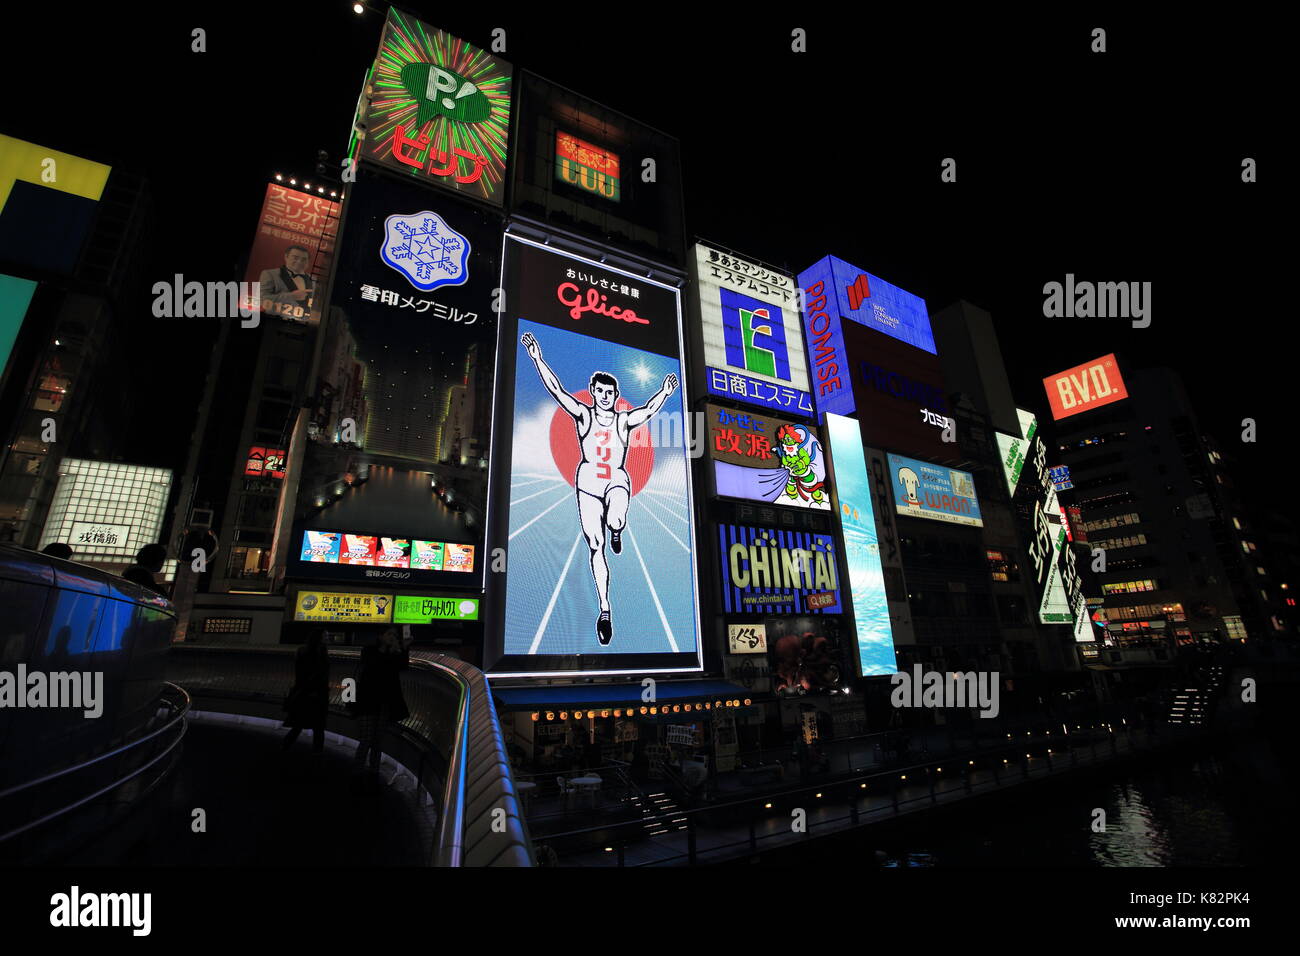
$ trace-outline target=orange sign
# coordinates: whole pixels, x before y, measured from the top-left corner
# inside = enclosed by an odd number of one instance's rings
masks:
[[[1054,420],[1058,420],[1122,400],[1129,396],[1119,371],[1115,357],[1113,353],[1043,379]]]

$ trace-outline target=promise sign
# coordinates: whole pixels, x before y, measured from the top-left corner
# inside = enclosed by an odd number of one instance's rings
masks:
[[[1118,369],[1115,357],[1113,353],[1042,379],[1055,421],[1110,404],[1128,398],[1128,392]]]

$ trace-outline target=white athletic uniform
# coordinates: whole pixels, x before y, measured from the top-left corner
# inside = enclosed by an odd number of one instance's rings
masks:
[[[596,419],[596,408],[590,411],[590,423],[587,433],[580,438],[583,459],[578,468],[576,485],[578,490],[603,500],[611,489],[622,488],[630,494],[630,479],[624,467],[627,453],[627,445],[621,433],[626,430],[626,412],[615,412],[615,421],[608,425],[602,425]]]

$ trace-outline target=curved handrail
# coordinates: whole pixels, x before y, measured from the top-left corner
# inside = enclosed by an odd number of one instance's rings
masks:
[[[77,764],[34,779],[0,792],[0,800],[53,780],[81,771],[111,757],[120,755],[146,743],[180,724],[180,731],[166,748],[142,766],[90,794],[46,815],[0,835],[1,843],[62,816],[122,786],[156,765],[177,747],[185,735],[185,720],[192,702],[189,694],[176,684],[165,682],[161,702],[173,707],[175,713],[159,728],[135,740]],[[180,697],[180,704],[172,704],[165,696],[168,690]]]
[[[444,771],[437,839],[428,861],[434,866],[534,865],[531,847],[510,770],[504,742],[485,678],[478,669],[458,659],[414,649],[405,681],[417,681],[407,692],[413,714],[397,725],[398,737],[420,765],[415,772],[418,786],[430,792],[438,783],[425,784],[426,767],[439,767]],[[235,713],[245,709],[237,702],[252,701],[277,710],[292,681],[292,646],[257,647],[189,642],[172,646],[172,679],[190,683],[195,698],[213,697],[233,704]],[[256,673],[242,675],[233,667],[222,668],[217,659],[207,668],[185,670],[185,657],[190,654],[237,657],[258,662]],[[331,661],[357,661],[360,653],[355,648],[328,648]],[[330,719],[348,719],[335,697]],[[410,692],[419,689],[420,697],[412,698]],[[448,683],[455,688],[454,704]]]

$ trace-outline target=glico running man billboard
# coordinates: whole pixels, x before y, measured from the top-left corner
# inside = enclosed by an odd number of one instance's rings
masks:
[[[800,327],[797,295],[792,277],[697,242],[691,259],[692,277],[697,291],[707,391],[711,394],[798,416],[813,415],[806,358]]]
[[[495,437],[493,467],[509,497],[493,497],[492,544],[505,549],[506,569],[488,576],[489,608],[505,607],[499,625],[491,628],[485,661],[493,674],[695,670],[701,668],[691,492],[683,425],[685,421],[680,297],[676,288],[508,234],[505,249],[499,378],[498,429],[509,429],[511,438]]]
[[[351,187],[313,406],[310,410],[286,573],[294,577],[481,588],[496,327],[492,293],[499,282],[500,220],[494,213],[370,173]]]
[[[710,457],[713,461],[716,493],[721,496],[805,508],[829,510],[831,506],[824,448],[817,428],[759,413],[738,411],[708,403],[705,408]]]

